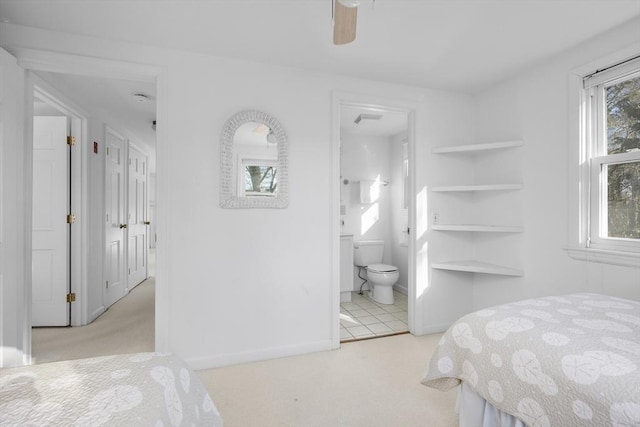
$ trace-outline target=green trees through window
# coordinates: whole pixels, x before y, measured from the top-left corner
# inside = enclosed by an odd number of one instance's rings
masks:
[[[276,167],[272,166],[256,165],[245,166],[245,195],[275,195],[277,187]]]
[[[606,165],[604,173],[607,178],[608,227],[608,237],[620,238],[640,239],[640,161],[629,162]],[[605,88],[606,113],[607,155],[640,151],[640,77],[636,77]]]

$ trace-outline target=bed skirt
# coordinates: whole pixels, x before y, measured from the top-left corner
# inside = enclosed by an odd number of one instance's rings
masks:
[[[456,409],[460,418],[459,427],[527,427],[522,421],[511,415],[499,410],[473,391],[473,389],[464,382],[462,382],[459,389],[456,404]]]

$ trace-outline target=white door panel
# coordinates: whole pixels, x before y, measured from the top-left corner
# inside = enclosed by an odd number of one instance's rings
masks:
[[[69,149],[66,142],[68,125],[66,117],[34,117],[33,128],[33,203],[32,242],[32,326],[67,326],[69,322],[69,312],[66,296],[69,291],[69,226],[66,217],[69,212]]]
[[[106,175],[105,196],[105,223],[106,245],[106,264],[105,269],[106,281],[104,303],[107,308],[128,293],[127,282],[127,276],[125,272],[125,248],[127,225],[124,208],[125,200],[125,139],[109,129],[106,130],[106,164],[105,171]]]
[[[129,185],[128,212],[128,234],[129,238],[128,253],[128,283],[130,289],[143,281],[147,278],[147,259],[148,237],[148,228],[145,222],[147,218],[147,156],[134,147],[130,145],[129,154],[129,168],[128,181]]]

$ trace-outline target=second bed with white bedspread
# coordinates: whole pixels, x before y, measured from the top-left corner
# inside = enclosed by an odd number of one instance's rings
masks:
[[[480,396],[500,410],[515,416],[530,426],[640,426],[640,303],[633,301],[596,294],[583,293],[525,300],[481,310],[464,316],[452,325],[442,338],[422,381],[425,385],[442,390],[448,390],[464,381]]]

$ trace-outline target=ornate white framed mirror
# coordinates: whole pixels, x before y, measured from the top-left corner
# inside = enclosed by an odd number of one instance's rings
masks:
[[[288,143],[286,133],[279,122],[272,116],[260,111],[250,110],[237,113],[224,124],[221,139],[221,167],[220,206],[224,208],[286,208],[288,204]]]

